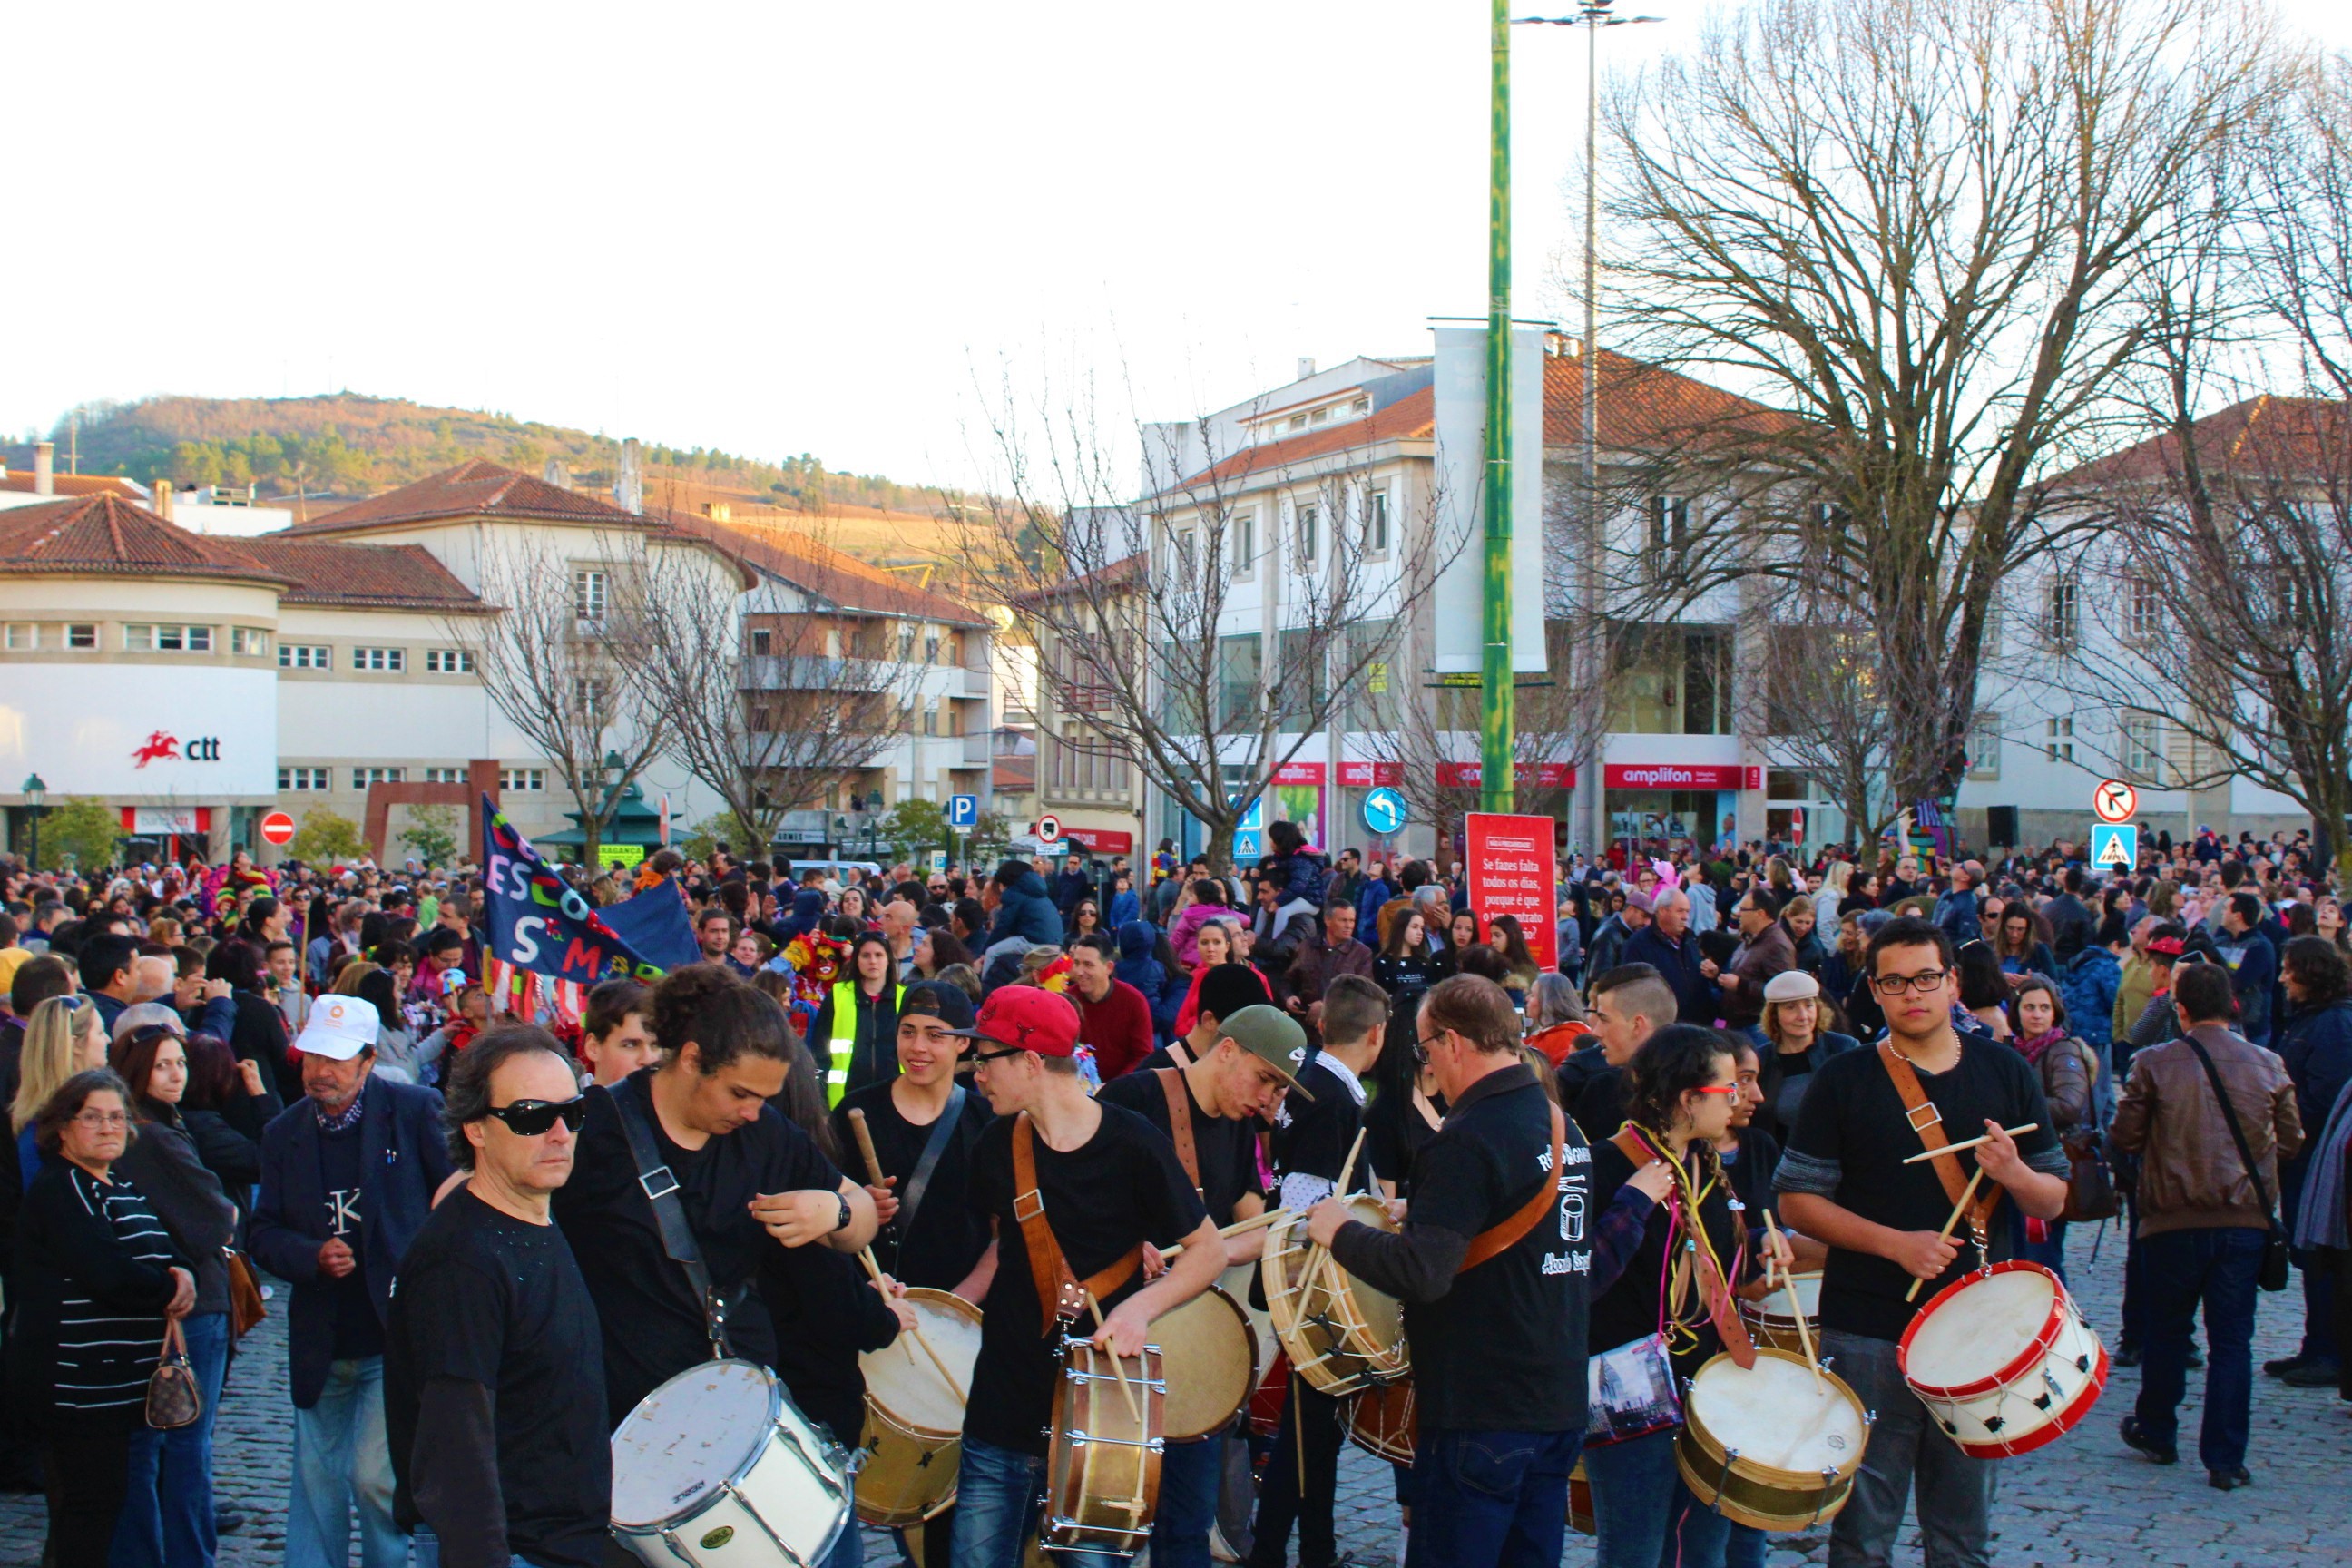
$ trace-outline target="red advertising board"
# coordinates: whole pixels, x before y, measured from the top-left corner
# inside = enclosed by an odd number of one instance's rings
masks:
[[[1470,906],[1484,921],[1507,912],[1519,921],[1539,968],[1549,973],[1558,963],[1557,866],[1554,846],[1554,821],[1550,816],[1473,813],[1465,817],[1465,859]]]
[[[1404,783],[1404,767],[1401,762],[1343,761],[1339,765],[1339,783],[1342,787],[1363,788],[1381,786],[1396,787]]]
[[[1062,837],[1096,855],[1132,855],[1135,837],[1130,832],[1086,828],[1064,825]]]
[[[1762,767],[1733,764],[1641,763],[1633,764],[1608,764],[1604,771],[1604,786],[1610,789],[1699,790],[1737,790],[1762,788]]]
[[[1521,787],[1573,788],[1576,778],[1574,766],[1566,763],[1520,762],[1515,765],[1516,785]],[[1477,787],[1483,779],[1482,764],[1477,763],[1439,763],[1436,767],[1436,782],[1440,787]]]
[[[1325,763],[1293,762],[1282,764],[1274,771],[1271,782],[1276,786],[1288,785],[1297,786],[1324,784],[1325,779]]]

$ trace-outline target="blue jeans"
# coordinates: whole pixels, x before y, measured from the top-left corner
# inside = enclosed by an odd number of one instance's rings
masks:
[[[1682,1481],[1675,1459],[1675,1446],[1678,1429],[1672,1428],[1636,1438],[1585,1449],[1584,1467],[1591,1490],[1597,1538],[1597,1568],[1658,1568],[1678,1564],[1715,1564],[1723,1562],[1730,1522],[1701,1502]]]
[[[1204,1439],[1166,1443],[1162,1458],[1160,1486],[1150,1541],[1150,1558],[1156,1568],[1210,1568],[1209,1532],[1216,1522],[1223,1463],[1222,1433]]]
[[[1045,1476],[1045,1459],[964,1436],[953,1531],[951,1568],[1019,1568],[1028,1540],[1034,1535]],[[1055,1552],[1052,1560],[1063,1568],[1124,1568],[1129,1559],[1114,1553]]]
[[[2250,1226],[2215,1226],[2170,1231],[2141,1237],[2148,1331],[2136,1415],[2147,1439],[2167,1447],[2177,1442],[2177,1409],[2185,1393],[2187,1355],[2200,1301],[2204,1310],[2209,1351],[2199,1456],[2209,1470],[2234,1469],[2244,1463],[2249,1444],[2252,1334],[2264,1231]]]
[[[1766,1568],[1769,1542],[1767,1532],[1748,1526],[1730,1523],[1723,1561],[1726,1568]]]
[[[110,1568],[211,1568],[216,1552],[213,1487],[213,1431],[226,1369],[230,1336],[227,1313],[190,1314],[182,1324],[190,1363],[202,1394],[204,1410],[197,1423],[164,1433],[140,1424],[131,1429],[129,1445],[127,1501],[108,1556]]]
[[[293,1470],[283,1568],[343,1568],[349,1559],[351,1510],[355,1505],[359,1513],[361,1568],[406,1568],[410,1542],[393,1519],[394,1476],[383,1407],[383,1358],[332,1362],[320,1398],[311,1408],[295,1410]]]
[[[1407,1568],[1559,1568],[1564,1546],[1568,1479],[1582,1442],[1582,1432],[1474,1431],[1423,1427],[1416,1436],[1412,1524],[1407,1547]]]

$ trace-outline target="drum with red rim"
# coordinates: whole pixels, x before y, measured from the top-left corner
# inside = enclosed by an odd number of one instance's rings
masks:
[[[2012,1260],[1973,1273],[1940,1291],[1921,1309],[1898,1344],[1898,1367],[1939,1427],[1965,1452],[1976,1458],[2012,1457],[2045,1446],[2082,1422],[2103,1391],[2109,1367],[2108,1354],[2054,1272],[2029,1261]]]

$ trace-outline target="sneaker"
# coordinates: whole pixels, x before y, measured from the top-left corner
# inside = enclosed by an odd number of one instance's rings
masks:
[[[234,1535],[242,1530],[246,1522],[246,1516],[241,1512],[229,1508],[216,1506],[215,1511],[215,1533],[220,1536]]]
[[[2289,1386],[2300,1388],[2334,1388],[2339,1385],[2342,1375],[2340,1367],[2334,1362],[2310,1361],[2280,1375],[2280,1380]]]
[[[2137,1415],[2127,1415],[2121,1420],[2120,1434],[2123,1441],[2129,1447],[2144,1455],[2154,1463],[2161,1465],[2175,1465],[2179,1458],[2177,1448],[2168,1445],[2159,1445],[2146,1436]]]
[[[2306,1352],[2299,1352],[2293,1356],[2270,1360],[2263,1363],[2262,1369],[2266,1375],[2280,1377],[2311,1363],[2314,1358]]]
[[[2209,1470],[2209,1485],[2217,1489],[2225,1491],[2236,1489],[2251,1485],[2251,1475],[2242,1466],[2229,1470]]]

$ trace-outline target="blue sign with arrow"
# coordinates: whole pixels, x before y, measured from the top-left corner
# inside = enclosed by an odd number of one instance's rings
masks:
[[[1369,791],[1362,799],[1360,809],[1361,819],[1368,832],[1381,836],[1391,836],[1402,830],[1408,818],[1407,804],[1398,791],[1390,786],[1381,786]]]

